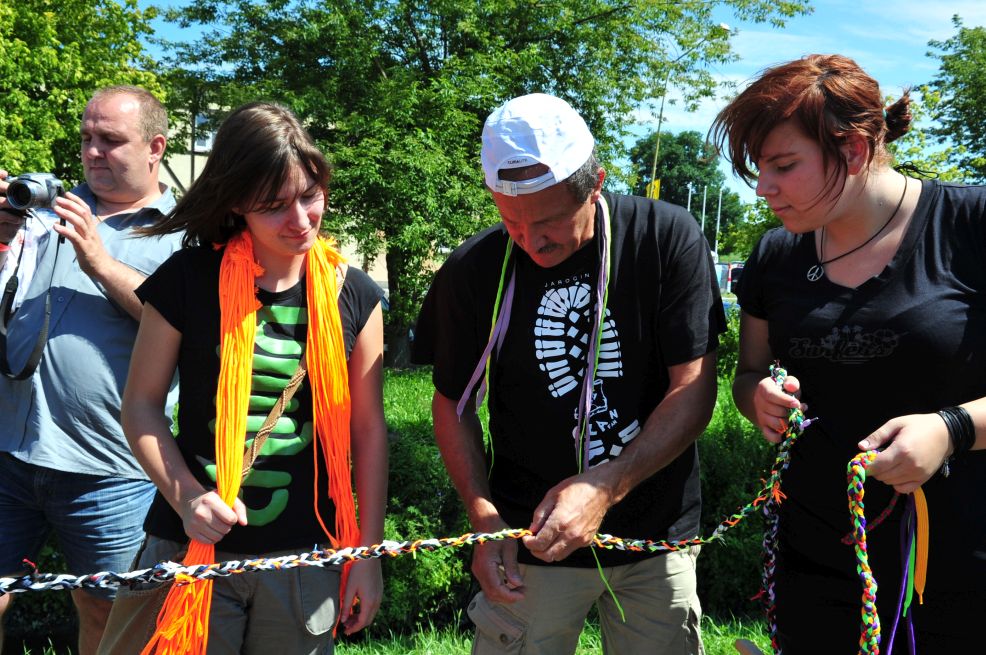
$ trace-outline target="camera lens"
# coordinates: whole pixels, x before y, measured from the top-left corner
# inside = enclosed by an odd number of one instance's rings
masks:
[[[35,185],[29,182],[20,180],[15,180],[8,185],[7,194],[8,203],[15,209],[24,209],[29,208],[36,203]]]

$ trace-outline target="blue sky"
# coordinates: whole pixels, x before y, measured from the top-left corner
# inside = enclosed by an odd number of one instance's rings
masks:
[[[737,21],[729,11],[719,10],[716,18],[733,28],[733,47],[740,61],[710,69],[717,79],[734,83],[739,91],[763,68],[811,53],[838,53],[852,57],[879,82],[884,95],[899,96],[903,88],[929,82],[938,70],[937,60],[927,56],[928,40],[945,40],[955,33],[950,18],[955,14],[960,15],[966,26],[986,25],[986,3],[982,0],[961,0],[949,2],[930,0],[815,0],[813,13],[790,20],[783,29]],[[705,135],[715,115],[734,91],[724,91],[720,98],[704,102],[697,111],[687,112],[679,105],[669,103],[665,106],[662,131],[673,132],[696,130]],[[637,116],[639,135],[655,128],[657,123],[657,102],[651,107],[642,107]],[[153,25],[165,38],[189,38],[189,30],[181,34],[174,26],[158,20]],[[752,191],[728,172],[729,187],[751,203],[755,197]],[[139,0],[139,5],[184,5],[183,0]]]
[[[986,24],[986,3],[981,0],[962,0],[954,2],[939,2],[935,0],[815,0],[813,13],[790,20],[783,29],[737,21],[728,12],[720,11],[717,17],[734,29],[733,48],[742,59],[729,65],[710,69],[718,79],[736,84],[736,91],[741,90],[764,68],[811,53],[837,53],[851,57],[880,83],[883,94],[897,98],[906,87],[929,82],[938,71],[938,60],[927,56],[929,40],[945,40],[955,33],[951,20],[954,14],[961,16],[966,27]],[[696,130],[705,135],[717,112],[726,102],[721,99],[707,101],[695,112],[689,113],[676,106],[665,106],[662,131]],[[727,176],[730,187],[746,201],[754,201],[755,194],[728,171]],[[641,123],[650,130],[657,125],[656,112],[644,108],[640,114]]]

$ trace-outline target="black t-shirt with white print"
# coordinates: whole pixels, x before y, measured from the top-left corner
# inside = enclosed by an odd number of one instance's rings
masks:
[[[787,497],[780,507],[781,549],[790,565],[852,580],[857,575],[854,550],[840,541],[852,528],[848,507],[846,465],[858,451],[857,442],[891,418],[917,413],[929,413],[986,395],[986,187],[969,187],[926,181],[898,251],[882,272],[855,288],[842,287],[824,277],[813,283],[806,278],[807,270],[818,263],[814,233],[795,235],[779,228],[765,234],[748,260],[736,294],[745,313],[768,322],[770,352],[799,380],[809,415],[819,418],[795,444],[782,484]],[[937,473],[922,486],[930,506],[931,542],[927,589],[983,589],[986,584],[986,504],[980,500],[986,486],[986,452],[975,450],[954,463],[948,479]],[[881,578],[881,589],[896,589],[900,552],[899,520],[904,503],[900,501],[891,519],[868,535],[871,563]],[[893,489],[873,479],[865,487],[866,514],[871,520],[889,505]]]
[[[222,252],[205,246],[179,250],[136,290],[141,300],[152,305],[182,336],[178,359],[179,392],[177,444],[190,471],[208,488],[215,488],[215,403],[219,372],[220,316],[218,286]],[[310,549],[327,541],[315,515],[312,500],[314,489],[312,395],[307,376],[265,443],[251,473],[241,486],[241,497],[248,511],[248,526],[236,526],[216,545],[224,551],[252,554],[296,548]],[[298,365],[306,339],[308,319],[305,278],[293,287],[276,293],[258,289],[257,325],[247,427],[246,446],[265,419]],[[381,290],[363,271],[350,266],[338,300],[347,359],[358,335],[381,298]],[[179,517],[158,492],[144,524],[147,533],[179,542],[188,541]],[[334,506],[328,495],[328,476],[320,455],[318,459],[319,514],[330,531],[334,525]]]
[[[588,431],[589,468],[616,457],[630,444],[669,388],[668,367],[705,355],[716,348],[724,320],[707,244],[694,219],[680,207],[628,196],[604,194],[612,215],[612,270]],[[575,435],[576,410],[586,368],[586,351],[591,335],[600,262],[599,237],[550,270],[538,266],[520,249],[515,247],[516,289],[505,341],[493,360],[490,377],[491,489],[498,510],[511,527],[528,528],[534,510],[551,486],[579,472],[579,443]],[[413,360],[434,365],[433,380],[438,391],[457,402],[461,396],[487,342],[507,235],[499,224],[460,245],[436,276],[417,323]],[[701,505],[697,453],[694,446],[635,489],[607,513],[600,531],[624,538],[683,539],[697,535]],[[638,561],[641,555],[600,550],[600,560],[605,566]],[[580,549],[560,564],[567,566],[595,566],[590,550]],[[520,548],[521,562],[544,564]],[[596,234],[602,230],[601,213],[597,208]]]

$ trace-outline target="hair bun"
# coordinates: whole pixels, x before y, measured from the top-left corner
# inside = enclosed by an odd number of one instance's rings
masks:
[[[884,113],[887,126],[887,133],[885,139],[886,144],[892,142],[904,135],[909,131],[912,120],[912,114],[910,108],[911,99],[910,96],[910,89],[906,89],[900,99],[885,108]]]

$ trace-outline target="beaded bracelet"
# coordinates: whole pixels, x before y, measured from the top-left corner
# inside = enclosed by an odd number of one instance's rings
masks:
[[[946,457],[941,468],[941,472],[945,477],[949,476],[951,464],[956,458],[969,451],[975,443],[976,437],[974,424],[970,415],[963,407],[945,407],[937,413],[945,423],[953,449],[952,454]]]

